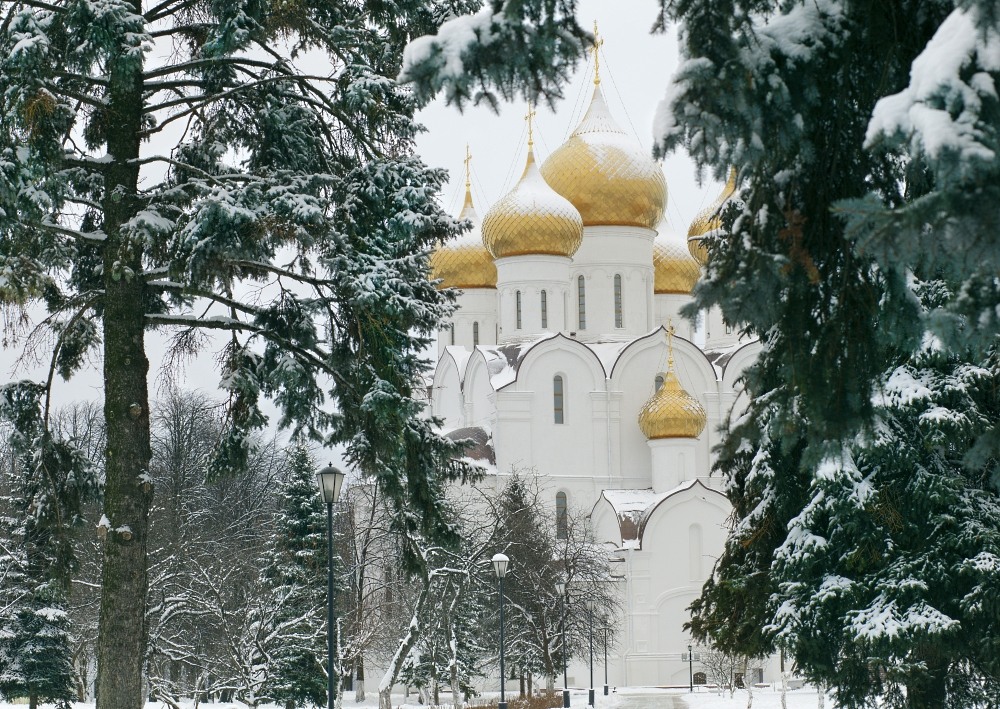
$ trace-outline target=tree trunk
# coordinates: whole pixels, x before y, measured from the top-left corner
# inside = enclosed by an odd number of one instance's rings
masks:
[[[926,658],[926,671],[915,677],[912,682],[906,684],[908,709],[943,709],[946,705],[946,682],[947,664],[936,658]]]
[[[779,656],[781,679],[781,692],[780,697],[781,709],[787,709],[787,699],[788,677],[785,666],[785,659],[784,650],[782,649]]]
[[[365,701],[365,680],[364,659],[360,654],[355,663],[356,676],[355,683],[355,701],[360,703]]]
[[[408,654],[419,638],[421,630],[419,621],[429,593],[430,580],[425,576],[422,581],[423,585],[414,608],[406,636],[402,640],[396,652],[391,659],[379,686],[379,709],[392,709],[391,700],[391,690],[397,679],[403,664]]]
[[[29,697],[29,709],[38,709],[38,696],[32,693]]]
[[[122,226],[138,212],[137,190],[142,104],[142,55],[136,41],[122,34],[119,58],[110,65],[107,148],[111,159],[105,171],[103,277],[105,289],[103,323],[106,454],[104,514],[110,524],[104,544],[96,681],[97,709],[142,709],[143,663],[146,642],[147,550],[148,517],[152,491],[147,479],[150,457],[150,439],[147,382],[148,363],[144,348],[144,284],[141,277],[143,245],[122,235]],[[131,0],[132,10],[139,15],[142,11],[140,0]]]
[[[525,673],[523,668],[520,673],[519,680],[519,695],[522,699],[525,697]]]

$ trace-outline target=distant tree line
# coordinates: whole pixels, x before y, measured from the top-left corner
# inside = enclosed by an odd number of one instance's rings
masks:
[[[242,469],[218,476],[210,467],[225,428],[221,406],[201,393],[170,390],[157,402],[152,415],[152,463],[144,483],[156,491],[151,512],[145,677],[147,697],[177,709],[182,701],[238,700],[252,706],[267,700],[291,709],[326,703],[326,511],[314,482],[318,463],[303,444],[259,439]],[[403,539],[376,480],[352,479],[335,511],[335,576],[338,589],[338,685],[364,699],[366,666],[390,667],[380,684],[406,682],[437,704],[445,686],[458,706],[497,665],[497,582],[489,559],[500,550],[513,558],[506,588],[508,665],[530,692],[533,677],[544,677],[550,689],[566,654],[585,652],[588,626],[583,602],[567,603],[566,648],[562,640],[557,580],[567,580],[572,593],[597,599],[597,627],[617,625],[617,591],[609,580],[606,551],[593,543],[585,517],[570,514],[566,538],[557,538],[552,510],[543,505],[534,477],[516,474],[503,486],[456,487],[446,507],[462,541],[457,546]],[[45,437],[39,419],[5,424],[0,443],[0,662],[4,667],[0,690],[4,698],[28,697],[31,703],[92,700],[96,665],[102,547],[111,529],[102,513],[100,468],[104,437],[102,412],[97,404],[79,403],[53,412]],[[47,479],[44,455],[61,455],[81,462],[52,468],[73,471],[61,482]],[[425,573],[408,573],[401,549],[414,543],[424,556]],[[74,509],[72,519],[49,518],[55,510]],[[50,504],[52,496],[70,497],[76,506]],[[3,389],[8,400],[17,390]]]

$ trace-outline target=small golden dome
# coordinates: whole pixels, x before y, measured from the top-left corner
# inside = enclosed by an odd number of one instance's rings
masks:
[[[534,160],[533,150],[530,145],[525,171],[514,189],[490,208],[483,221],[482,232],[486,247],[494,258],[533,254],[540,254],[572,257],[583,241],[583,223],[579,213],[572,204],[554,191],[543,179]]]
[[[705,428],[707,421],[707,414],[701,403],[684,390],[671,367],[665,374],[662,386],[646,403],[641,410],[638,419],[640,428],[647,439],[678,438],[697,438]]]
[[[661,223],[658,235],[653,244],[654,294],[691,294],[700,276],[700,265],[691,255],[682,240]]]
[[[432,255],[430,261],[432,279],[442,281],[437,285],[437,289],[450,288],[472,289],[479,288],[496,288],[497,272],[493,259],[484,244],[478,216],[473,206],[471,192],[467,184],[465,202],[458,219],[473,221],[473,228],[452,241],[437,248]]]
[[[541,169],[542,175],[555,191],[568,199],[579,210],[585,226],[604,225],[637,226],[655,228],[663,216],[667,198],[667,186],[661,167],[641,150],[613,120],[598,86],[588,111],[582,121],[567,141],[546,160]]]
[[[736,190],[736,169],[732,168],[727,182],[722,192],[710,206],[699,212],[690,226],[687,239],[689,252],[701,265],[706,265],[708,260],[708,252],[703,242],[704,238],[722,228],[722,214]]]

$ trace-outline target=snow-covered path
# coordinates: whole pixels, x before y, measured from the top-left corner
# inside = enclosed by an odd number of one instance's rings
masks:
[[[660,694],[646,693],[637,694],[617,693],[618,701],[615,705],[615,709],[688,709],[686,705],[681,698],[674,694],[658,693]]]

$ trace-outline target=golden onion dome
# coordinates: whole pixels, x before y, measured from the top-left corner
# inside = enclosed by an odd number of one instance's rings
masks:
[[[583,223],[579,213],[572,204],[554,191],[543,179],[535,162],[530,142],[527,163],[521,178],[510,192],[490,208],[483,221],[482,232],[486,247],[494,258],[534,254],[553,255],[569,257],[574,255],[583,241]]]
[[[700,402],[684,390],[670,366],[664,375],[663,384],[645,404],[639,414],[638,421],[640,428],[647,439],[680,438],[697,438],[705,428],[707,421],[706,411]]]
[[[653,244],[654,294],[690,294],[698,280],[701,270],[698,263],[689,252],[682,240],[667,227],[665,223],[661,223],[658,235]]]
[[[582,121],[567,141],[549,156],[541,168],[542,175],[555,191],[568,199],[579,210],[585,226],[604,225],[637,226],[655,228],[663,216],[667,198],[667,186],[661,167],[641,150],[614,121],[598,85],[590,106]]]
[[[432,279],[440,280],[437,289],[450,288],[472,289],[479,288],[496,288],[497,278],[497,271],[490,254],[484,245],[480,222],[473,205],[470,188],[467,183],[464,206],[458,218],[471,221],[473,225],[472,229],[446,244],[439,246],[432,255],[430,261]]]
[[[735,193],[736,189],[736,169],[732,168],[726,184],[722,192],[711,205],[698,213],[689,228],[687,241],[690,254],[702,265],[706,265],[708,260],[708,253],[703,240],[722,228],[722,213]]]

